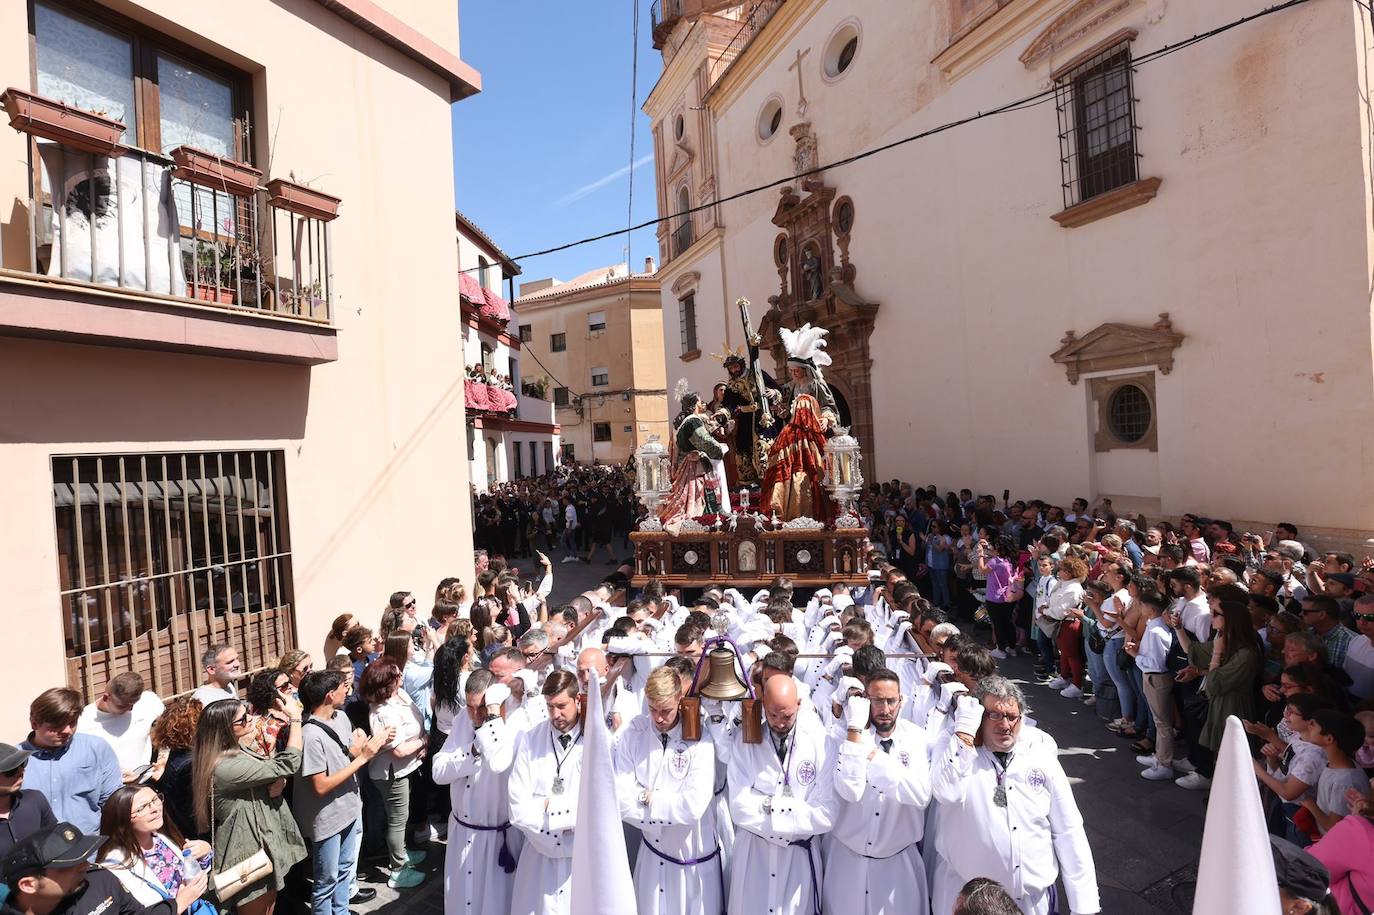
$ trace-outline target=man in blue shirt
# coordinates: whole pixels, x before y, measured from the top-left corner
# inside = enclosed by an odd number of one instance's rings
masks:
[[[83,706],[81,695],[70,688],[53,688],[43,692],[31,703],[30,712],[32,731],[19,748],[31,754],[26,764],[25,781],[27,787],[38,791],[45,796],[57,820],[71,823],[84,832],[92,835],[97,834],[102,805],[122,783],[122,773],[115,753],[103,739],[86,734],[76,734],[76,728]]]

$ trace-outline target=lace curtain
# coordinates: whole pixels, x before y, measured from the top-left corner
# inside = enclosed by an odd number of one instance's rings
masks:
[[[37,93],[122,121],[127,126],[123,142],[134,143],[136,136],[134,94],[133,49],[130,40],[40,2],[34,5],[36,33]]]

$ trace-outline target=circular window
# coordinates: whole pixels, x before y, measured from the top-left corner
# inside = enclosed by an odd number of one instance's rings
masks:
[[[783,111],[781,100],[775,97],[767,101],[760,113],[758,123],[758,135],[761,140],[769,140],[777,133],[781,126]]]
[[[822,66],[824,75],[830,79],[834,79],[849,71],[859,51],[860,37],[857,22],[849,21],[837,28],[827,44]]]
[[[1143,389],[1133,384],[1126,384],[1116,389],[1111,395],[1108,402],[1107,416],[1110,431],[1114,437],[1127,444],[1133,444],[1143,439],[1150,430],[1152,419],[1152,407],[1148,397]]]
[[[680,140],[683,138],[685,131],[685,122],[683,116],[679,114],[676,118],[674,124],[675,139]]]
[[[837,207],[835,217],[837,227],[841,235],[848,235],[853,227],[854,217],[854,208],[852,202],[847,199],[843,199]]]

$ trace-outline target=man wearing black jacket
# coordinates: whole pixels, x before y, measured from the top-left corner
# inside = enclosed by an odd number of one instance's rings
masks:
[[[15,844],[42,828],[57,823],[51,808],[43,794],[35,790],[23,790],[24,770],[29,756],[28,752],[7,744],[0,744],[0,859],[4,856]]]
[[[100,868],[91,868],[88,860],[106,839],[102,836],[86,836],[69,823],[56,823],[18,842],[0,860],[0,874],[10,891],[0,915],[182,915],[206,890],[208,877],[202,872],[180,888],[175,897],[144,907],[126,890],[115,876]]]

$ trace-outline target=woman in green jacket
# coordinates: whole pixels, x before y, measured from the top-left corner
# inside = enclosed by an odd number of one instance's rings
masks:
[[[273,873],[240,890],[224,907],[246,915],[271,915],[289,869],[307,856],[306,846],[283,796],[287,778],[299,770],[302,760],[301,705],[293,696],[281,695],[278,705],[290,720],[287,748],[267,758],[240,745],[251,736],[250,717],[245,703],[228,699],[210,703],[201,715],[195,740],[193,781],[198,827],[212,832],[217,872],[239,865],[260,850],[267,851]]]
[[[1185,682],[1204,676],[1202,689],[1207,699],[1207,711],[1198,742],[1205,751],[1194,755],[1198,770],[1175,783],[1186,788],[1200,789],[1208,786],[1215,763],[1215,755],[1221,744],[1227,718],[1233,714],[1243,721],[1253,720],[1258,716],[1257,686],[1263,663],[1261,644],[1252,624],[1246,604],[1234,601],[1222,601],[1212,615],[1213,640],[1199,643],[1189,635],[1178,614],[1171,612],[1166,617],[1188,654],[1189,666],[1178,673],[1178,680]]]

